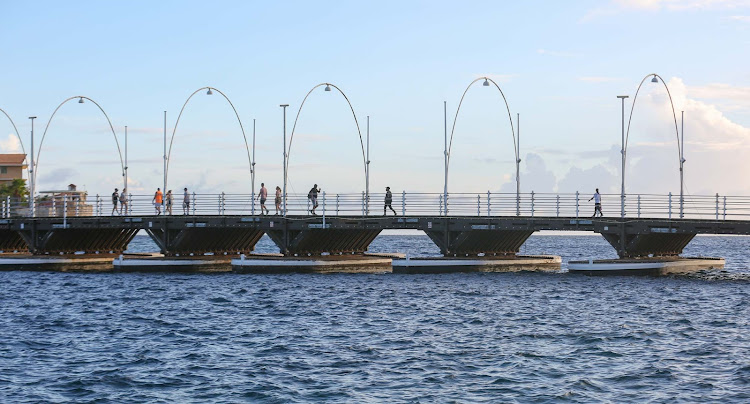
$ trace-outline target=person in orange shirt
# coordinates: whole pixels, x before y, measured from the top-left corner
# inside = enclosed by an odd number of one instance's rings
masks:
[[[163,202],[163,195],[159,187],[157,190],[152,201],[154,204],[157,216],[161,214],[161,206]]]

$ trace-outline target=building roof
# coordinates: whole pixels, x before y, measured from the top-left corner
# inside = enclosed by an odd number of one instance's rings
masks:
[[[18,153],[16,154],[0,154],[0,165],[8,166],[13,165],[19,166],[23,164],[26,157],[25,154]]]

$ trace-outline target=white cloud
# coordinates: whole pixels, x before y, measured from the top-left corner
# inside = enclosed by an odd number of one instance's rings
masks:
[[[8,134],[5,140],[0,139],[0,152],[5,153],[22,153],[22,149],[21,144],[18,138],[15,134]]]
[[[736,16],[732,16],[728,17],[730,20],[748,23],[750,23],[750,16],[738,15],[734,15]]]

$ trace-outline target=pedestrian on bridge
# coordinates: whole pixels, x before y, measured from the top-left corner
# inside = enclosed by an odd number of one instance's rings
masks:
[[[596,217],[597,213],[598,213],[600,217],[604,217],[603,216],[601,205],[601,196],[597,187],[594,195],[589,200],[589,201],[594,200],[595,204],[595,206],[594,215],[591,217]]]
[[[114,215],[118,210],[118,203],[119,197],[118,190],[116,187],[112,195],[112,197],[113,209],[111,215]]]
[[[189,214],[190,202],[190,197],[187,188],[184,188],[183,201],[182,208],[183,206],[183,212],[184,216]]]
[[[276,215],[278,215],[280,210],[281,210],[281,206],[282,198],[281,200],[282,195],[282,191],[280,187],[278,186],[277,185],[275,192],[275,203]]]
[[[264,215],[264,211],[265,209],[265,214],[269,214],[269,212],[266,206],[265,207],[265,203],[267,199],[267,189],[264,184],[265,183],[261,183],[261,187],[257,199],[260,199],[261,215]]]
[[[128,200],[126,190],[126,188],[123,188],[122,193],[121,191],[119,199],[120,203],[120,215],[124,215],[123,214],[127,215],[128,213]]]
[[[168,191],[165,197],[166,201],[165,208],[165,215],[172,215],[172,211],[173,197],[172,190],[168,190]]]
[[[318,207],[317,198],[318,198],[318,194],[321,190],[319,189],[317,184],[314,184],[313,188],[310,190],[308,194],[308,198],[310,201],[312,208],[310,211],[312,215],[316,215],[315,209]]]
[[[390,208],[392,212],[393,211],[394,215],[397,215],[396,211],[392,208],[392,192],[390,191],[390,187],[386,187],[386,191],[384,205],[384,217],[386,214],[387,208]]]
[[[157,216],[161,214],[161,206],[163,203],[163,196],[162,191],[158,187],[152,200],[152,201],[154,205]]]

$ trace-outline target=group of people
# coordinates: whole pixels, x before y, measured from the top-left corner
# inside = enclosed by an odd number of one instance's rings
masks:
[[[157,189],[152,200],[155,210],[156,215],[161,215],[162,211],[162,206],[164,206],[164,211],[165,215],[172,215],[173,213],[172,209],[173,205],[173,194],[171,189],[167,191],[166,195],[163,194],[160,188]],[[184,188],[182,205],[183,209],[183,215],[189,215],[191,200],[188,188]]]
[[[116,187],[112,195],[112,199],[113,207],[111,215],[120,214],[118,215],[128,214],[128,196],[125,187],[120,194]]]
[[[308,193],[307,197],[309,201],[309,212],[313,215],[317,215],[316,210],[318,207],[318,196],[321,190],[316,183]],[[261,187],[257,197],[256,198],[260,200],[261,215],[271,214],[265,205],[268,193],[264,183],[261,183]],[[386,187],[386,191],[384,203],[384,216],[389,207],[394,214],[394,215],[398,215],[392,206],[392,194],[389,187]],[[281,211],[282,191],[280,187],[276,186],[275,200],[276,216]]]

